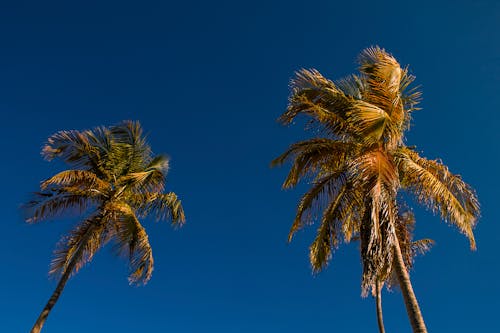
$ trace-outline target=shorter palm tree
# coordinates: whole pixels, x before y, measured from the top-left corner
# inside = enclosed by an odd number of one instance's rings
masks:
[[[41,183],[40,192],[35,193],[33,200],[26,204],[27,222],[34,223],[58,216],[62,213],[77,213],[85,218],[66,236],[62,238],[54,254],[49,273],[60,278],[55,290],[32,328],[31,333],[38,333],[43,326],[51,310],[57,301],[69,277],[90,261],[98,250],[108,242],[113,241],[119,254],[128,257],[130,266],[129,283],[134,284],[146,284],[151,277],[153,269],[153,256],[147,233],[138,218],[154,214],[158,220],[169,218],[174,226],[181,226],[185,220],[183,208],[175,193],[164,193],[165,179],[168,169],[168,158],[161,155],[154,157],[138,122],[125,121],[115,126],[95,128],[91,130],[79,131],[61,131],[51,135],[42,150],[42,155],[50,161],[58,157],[72,168],[59,173]]]

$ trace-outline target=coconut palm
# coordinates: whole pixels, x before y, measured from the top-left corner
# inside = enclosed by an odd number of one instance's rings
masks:
[[[292,160],[292,167],[282,187],[291,189],[303,178],[311,180],[312,186],[301,198],[289,235],[289,242],[297,230],[319,219],[319,225],[316,237],[310,247],[310,258],[313,270],[317,272],[326,266],[334,250],[342,242],[348,242],[359,232],[360,248],[363,269],[361,288],[364,297],[377,280],[385,281],[394,270],[401,288],[409,318],[414,332],[426,332],[425,324],[410,282],[400,243],[396,233],[398,211],[397,194],[402,190],[414,194],[418,201],[454,225],[469,238],[471,248],[475,250],[475,240],[472,231],[479,213],[479,204],[474,192],[460,177],[453,174],[439,160],[429,160],[420,156],[414,147],[407,146],[404,141],[404,133],[409,129],[412,112],[416,110],[421,95],[417,89],[408,89],[414,78],[406,68],[402,68],[394,57],[378,46],[363,50],[359,57],[359,73],[335,82],[327,79],[314,69],[298,71],[291,83],[292,90],[287,111],[278,119],[284,124],[290,124],[301,114],[309,119],[307,128],[315,130],[316,137],[293,144],[271,164],[279,165]]]
[[[113,241],[119,254],[128,257],[130,269],[129,283],[134,284],[146,284],[151,277],[153,269],[153,256],[147,233],[138,218],[153,214],[158,219],[170,219],[174,226],[181,226],[185,220],[183,209],[175,193],[164,193],[165,179],[169,166],[167,157],[160,155],[154,157],[138,122],[125,121],[109,128],[101,127],[83,131],[61,131],[51,135],[42,150],[42,155],[49,161],[58,158],[65,162],[71,169],[63,171],[42,182],[40,192],[35,193],[34,199],[26,204],[27,222],[34,223],[59,216],[62,213],[77,213],[82,216],[82,220],[67,236],[63,237],[56,250],[49,271],[50,275],[60,278],[55,290],[32,328],[31,333],[39,332],[60,295],[69,277],[91,260],[96,252],[108,242]]]

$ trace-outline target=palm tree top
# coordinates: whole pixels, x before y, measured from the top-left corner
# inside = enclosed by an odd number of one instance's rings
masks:
[[[169,158],[164,155],[153,155],[139,122],[135,121],[124,121],[116,125],[108,127],[97,127],[91,130],[79,130],[60,131],[50,136],[42,149],[42,156],[49,161],[57,158],[65,162],[71,169],[63,171],[41,182],[40,191],[35,194],[33,199],[25,205],[27,215],[26,221],[32,223],[56,217],[63,213],[76,213],[85,217],[83,222],[62,239],[54,254],[50,270],[51,275],[60,275],[65,271],[74,255],[81,249],[81,256],[75,267],[74,272],[90,261],[97,250],[110,241],[114,241],[119,254],[129,257],[131,271],[129,279],[131,283],[145,283],[150,279],[153,268],[153,260],[151,248],[144,228],[138,219],[153,214],[157,220],[170,219],[174,226],[181,226],[185,220],[183,208],[175,193],[164,193],[166,177],[169,167]]]
[[[396,240],[396,229],[398,212],[397,194],[402,190],[414,195],[419,202],[454,225],[468,237],[472,250],[476,247],[472,230],[479,216],[479,203],[473,189],[438,160],[429,160],[421,157],[414,147],[406,146],[405,133],[410,127],[412,114],[417,108],[422,95],[417,88],[410,87],[415,78],[406,67],[402,68],[393,56],[377,45],[363,50],[358,58],[359,73],[334,81],[328,79],[315,69],[300,69],[291,81],[291,92],[287,109],[278,119],[285,125],[291,124],[299,115],[307,119],[306,129],[314,129],[315,137],[292,144],[286,151],[272,162],[273,167],[290,161],[292,166],[283,184],[284,188],[294,187],[304,178],[313,184],[299,202],[295,219],[290,230],[289,239],[302,227],[319,221],[318,233],[310,249],[311,263],[315,272],[321,270],[331,258],[332,252],[343,241],[348,242],[359,235],[362,242],[362,257],[370,261],[364,264],[365,274],[363,285],[368,288],[370,279],[386,275],[391,271],[392,245]]]

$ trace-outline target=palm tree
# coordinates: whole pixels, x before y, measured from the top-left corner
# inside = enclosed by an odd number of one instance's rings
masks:
[[[292,90],[287,111],[278,119],[284,124],[291,124],[299,114],[309,118],[308,128],[316,130],[316,137],[293,144],[271,164],[279,165],[292,160],[292,167],[283,185],[284,189],[294,187],[302,178],[310,179],[313,185],[301,198],[289,235],[289,242],[297,230],[320,219],[317,235],[310,247],[310,258],[313,270],[317,272],[326,266],[334,251],[341,242],[350,242],[355,235],[359,234],[363,272],[361,285],[363,297],[378,280],[385,281],[394,270],[400,285],[413,332],[427,332],[409,277],[396,231],[398,211],[397,194],[402,190],[414,194],[419,202],[453,224],[469,238],[471,249],[475,249],[475,242],[472,230],[479,215],[479,204],[474,192],[460,177],[453,174],[439,161],[426,159],[420,156],[414,148],[404,144],[404,133],[409,129],[412,112],[416,110],[420,97],[418,89],[408,89],[414,78],[406,68],[402,68],[394,57],[378,46],[363,50],[359,57],[360,73],[335,82],[325,78],[316,70],[299,70],[291,83]]]
[[[51,310],[57,301],[69,277],[91,260],[96,252],[109,241],[114,241],[119,254],[128,257],[130,269],[129,283],[134,284],[146,284],[151,277],[153,269],[153,256],[147,233],[138,218],[154,213],[158,220],[169,218],[174,226],[181,226],[185,220],[183,209],[175,193],[164,193],[165,178],[168,170],[168,158],[161,155],[153,156],[144,136],[139,122],[125,121],[115,126],[95,128],[91,130],[79,131],[61,131],[51,135],[42,150],[42,155],[49,161],[58,158],[67,163],[71,169],[59,173],[41,183],[41,191],[36,193],[34,199],[26,204],[27,222],[34,223],[58,216],[62,213],[77,213],[84,216],[81,223],[62,239],[55,252],[50,268],[50,275],[59,277],[59,281],[55,290],[32,328],[31,333],[40,332]]]

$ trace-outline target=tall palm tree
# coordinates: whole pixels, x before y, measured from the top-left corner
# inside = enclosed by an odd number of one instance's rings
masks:
[[[108,242],[114,241],[119,254],[128,257],[130,269],[129,283],[134,284],[146,284],[151,277],[153,269],[153,257],[147,234],[139,219],[153,213],[158,220],[169,218],[174,226],[181,226],[185,220],[183,209],[175,193],[164,193],[165,179],[168,169],[168,158],[161,155],[153,156],[139,122],[125,121],[109,128],[101,127],[83,131],[61,131],[51,135],[42,150],[43,157],[50,161],[56,158],[63,160],[71,169],[63,171],[44,181],[40,185],[41,191],[36,193],[34,199],[26,204],[27,222],[34,223],[58,216],[62,213],[77,213],[83,216],[82,222],[61,240],[54,254],[49,273],[60,278],[55,290],[32,328],[31,333],[40,332],[51,310],[57,301],[69,277],[91,260],[96,252]]]
[[[312,186],[303,196],[298,204],[296,216],[289,234],[289,242],[297,230],[319,218],[318,234],[310,247],[310,258],[313,270],[317,272],[327,265],[334,249],[343,241],[349,243],[354,235],[359,234],[363,272],[361,286],[364,297],[377,280],[385,281],[394,269],[401,288],[409,318],[414,332],[427,332],[425,324],[410,282],[396,228],[398,212],[397,195],[402,189],[414,194],[419,202],[453,224],[469,238],[471,249],[475,249],[475,242],[472,230],[479,215],[479,204],[474,192],[460,177],[453,174],[440,161],[424,159],[414,148],[404,144],[404,133],[409,129],[412,112],[416,110],[420,97],[420,91],[408,88],[414,79],[407,68],[402,68],[394,57],[378,46],[363,50],[359,57],[359,73],[334,82],[325,78],[316,70],[299,70],[291,83],[292,90],[287,111],[278,119],[284,124],[291,124],[299,114],[309,118],[308,127],[316,130],[316,137],[293,144],[271,164],[279,165],[292,160],[292,167],[283,185],[284,189],[294,187],[303,178],[312,180]]]

